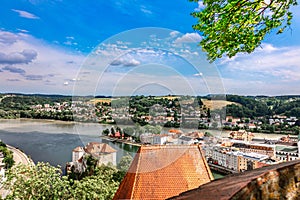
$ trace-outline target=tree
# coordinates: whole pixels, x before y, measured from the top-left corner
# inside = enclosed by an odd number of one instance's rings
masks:
[[[53,167],[48,164],[40,163],[35,166],[29,165],[18,165],[12,168],[7,174],[7,181],[5,182],[5,186],[11,193],[5,198],[8,199],[67,199],[71,198],[69,193],[70,187],[69,183],[66,177],[61,179],[61,169]]]
[[[202,39],[200,43],[204,51],[207,51],[208,60],[212,62],[217,58],[221,58],[224,54],[231,58],[240,52],[245,52],[249,53],[253,52],[255,48],[259,46],[267,33],[269,33],[273,30],[277,30],[277,35],[283,32],[287,26],[291,25],[292,15],[289,7],[297,5],[297,0],[232,0],[228,1],[220,0],[203,0],[203,9],[191,13],[192,16],[198,19],[198,23],[192,26],[194,29],[200,31],[202,34]],[[188,0],[192,2],[197,2],[200,0]]]
[[[102,132],[102,134],[107,136],[107,134],[108,136],[110,132],[108,128],[106,130],[105,128]]]
[[[117,170],[118,169],[121,171],[127,172],[128,169],[133,159],[132,156],[128,155],[124,156],[123,156],[117,166]]]
[[[119,182],[114,180],[118,173],[118,170],[110,166],[107,166],[103,165],[95,169],[95,174],[91,176],[86,177],[80,181],[75,180],[71,191],[72,195],[72,199],[101,199],[105,200],[108,199],[112,199],[115,193],[118,188]]]
[[[82,199],[94,199],[101,200],[112,199],[119,185],[121,176],[119,171],[115,168],[111,166],[106,166],[104,165],[96,168],[94,175],[86,177],[79,181],[70,179],[66,176],[62,176],[61,168],[51,166],[47,163],[39,163],[35,166],[31,165],[17,165],[7,172],[7,179],[4,184],[4,187],[11,192],[5,199],[12,200],[17,199],[21,200],[34,199],[63,199],[67,200]]]
[[[133,136],[135,131],[133,127],[125,127],[124,129],[123,127],[123,131],[125,135],[126,136]]]
[[[4,157],[2,161],[5,165],[6,170],[7,169],[10,169],[14,164],[15,162],[13,158],[13,152],[8,149],[6,145],[6,143],[5,145],[2,141],[0,144],[0,153],[1,151]]]
[[[112,126],[111,128],[111,133],[114,137],[115,135],[115,130]]]

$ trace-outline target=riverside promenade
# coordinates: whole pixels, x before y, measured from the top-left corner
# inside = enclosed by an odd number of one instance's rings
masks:
[[[13,158],[15,162],[15,165],[22,164],[27,165],[32,164],[30,165],[35,165],[33,161],[23,152],[19,149],[9,145],[7,145],[7,148],[13,152]]]

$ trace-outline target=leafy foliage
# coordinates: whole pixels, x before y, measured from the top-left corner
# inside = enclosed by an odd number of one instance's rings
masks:
[[[102,200],[112,199],[118,187],[120,179],[115,179],[119,176],[119,172],[116,168],[109,166],[102,166],[95,169],[95,173],[91,176],[88,176],[79,181],[70,179],[66,176],[61,176],[62,173],[60,168],[51,166],[47,163],[39,163],[35,166],[29,165],[18,165],[11,169],[7,174],[7,180],[5,183],[5,188],[12,192],[5,198],[8,199],[47,199],[94,199]]]
[[[124,156],[123,156],[117,166],[117,168],[121,171],[127,172],[127,171],[129,168],[130,164],[131,164],[133,159],[132,156],[128,155]]]
[[[241,105],[236,105],[232,104],[227,106],[226,109],[226,115],[235,117],[244,118],[244,117],[251,118],[269,115],[270,111],[266,103],[255,100],[254,98],[241,96],[233,95],[227,95],[227,100],[233,102],[240,104]]]
[[[280,104],[275,107],[274,108],[274,113],[277,114],[281,114],[289,116],[293,116],[299,118],[300,116],[300,100],[295,100],[297,101],[288,102],[290,101],[285,102],[281,102]]]
[[[13,166],[15,162],[13,158],[13,152],[8,149],[6,145],[6,144],[1,141],[0,142],[0,153],[1,151],[4,157],[2,161],[5,164],[5,168],[8,169],[9,169]]]
[[[297,5],[296,0],[227,0],[203,0],[204,9],[194,12],[190,15],[198,19],[198,23],[192,27],[201,32],[203,38],[200,44],[207,53],[209,61],[213,61],[225,54],[230,57],[234,56],[240,52],[245,52],[249,53],[253,52],[255,48],[259,46],[267,33],[270,33],[273,29],[277,29],[277,34],[283,33],[287,26],[291,25],[292,15],[289,7]],[[200,0],[189,0],[197,3]]]
[[[63,110],[60,112],[45,111],[35,110],[31,108],[36,105],[42,105],[46,104],[53,105],[56,103],[71,102],[72,98],[68,96],[46,95],[15,95],[7,95],[2,98],[0,104],[0,118],[10,119],[21,118],[47,119],[51,119],[69,121],[73,121],[73,113],[69,110]]]
[[[66,177],[61,178],[61,172],[59,168],[56,168],[44,163],[40,163],[35,166],[29,165],[18,165],[13,168],[7,174],[7,178],[6,187],[11,193],[5,198],[8,199],[69,199],[71,196],[70,191],[70,186]]]

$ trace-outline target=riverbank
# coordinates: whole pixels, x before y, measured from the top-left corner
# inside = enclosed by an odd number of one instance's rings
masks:
[[[115,125],[107,124],[93,123],[89,123],[73,121],[50,120],[48,119],[37,119],[22,118],[18,119],[0,119],[0,130],[15,129],[26,126],[41,125],[47,126],[47,125],[60,127],[58,126],[65,126],[74,127],[73,131],[67,133],[83,135],[90,135],[88,134],[96,135],[95,131],[91,131],[91,128],[89,128],[90,133],[81,129],[81,127],[93,127],[93,129],[98,130],[97,133],[99,135],[101,135],[103,129],[110,128],[113,126],[118,126],[122,128],[124,127],[128,127],[128,125]],[[287,135],[281,134],[259,133],[254,132],[255,138],[262,139],[278,139]],[[205,130],[197,130],[195,131],[205,132],[209,132],[213,134],[214,136],[219,137],[228,137],[228,135],[230,131],[224,131],[209,129]],[[187,132],[191,132],[196,130],[194,129],[182,129],[182,131]],[[163,133],[167,133],[170,128],[163,128]]]
[[[15,165],[21,164],[28,165],[35,165],[35,164],[31,158],[29,156],[19,149],[9,145],[7,145],[7,147],[9,150],[13,152],[13,158],[15,162]]]
[[[107,141],[114,143],[119,143],[135,146],[140,147],[141,145],[140,143],[136,143],[126,140],[122,139],[114,138],[107,136],[103,136],[103,135],[99,137]]]

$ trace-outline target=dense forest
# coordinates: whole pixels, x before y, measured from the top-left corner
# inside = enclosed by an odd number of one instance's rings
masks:
[[[226,111],[227,116],[231,116],[243,118],[249,118],[253,119],[256,117],[263,117],[277,115],[284,115],[288,117],[295,117],[300,118],[300,96],[279,96],[275,97],[257,96],[259,97],[249,96],[227,95],[227,101],[238,103],[240,105],[232,104],[227,106]]]

